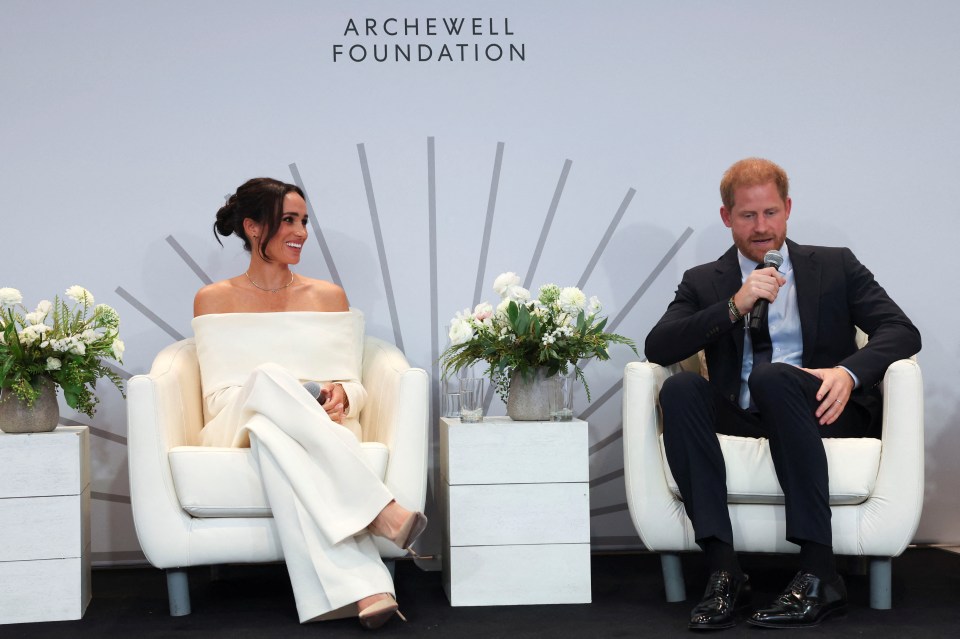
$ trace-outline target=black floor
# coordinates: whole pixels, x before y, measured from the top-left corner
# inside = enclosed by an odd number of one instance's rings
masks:
[[[440,573],[421,571],[409,561],[398,562],[396,578],[398,598],[409,623],[393,620],[375,634],[382,637],[411,636],[436,638],[615,637],[694,636],[685,629],[688,612],[705,584],[699,555],[684,556],[688,601],[669,605],[664,601],[658,556],[640,553],[593,556],[593,604],[583,605],[478,607],[450,607],[442,590]],[[148,568],[95,570],[93,574],[93,599],[82,621],[0,625],[0,639],[82,637],[177,637],[198,638],[351,637],[365,635],[354,618],[299,626],[284,566],[280,565],[228,567],[213,581],[208,570],[198,569],[191,574],[193,614],[177,618],[168,616],[164,577],[160,571]],[[868,636],[874,638],[911,638],[960,637],[960,556],[932,548],[915,548],[894,560],[893,610],[878,611],[868,608],[868,577],[845,573],[851,604],[848,614],[812,629],[785,631],[789,636]],[[794,573],[794,557],[783,555],[746,555],[743,565],[750,574],[760,604],[778,594]],[[740,625],[736,629],[710,634],[713,638],[747,636],[757,639],[779,633]]]

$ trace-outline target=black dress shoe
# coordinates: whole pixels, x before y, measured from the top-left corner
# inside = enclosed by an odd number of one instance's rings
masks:
[[[693,630],[717,630],[729,628],[735,626],[735,612],[749,605],[751,592],[748,575],[743,575],[738,577],[727,571],[715,571],[710,577],[703,597],[699,604],[692,610],[688,627]]]
[[[806,627],[819,625],[828,615],[844,610],[847,603],[847,594],[844,582],[839,575],[832,582],[824,582],[813,574],[798,572],[788,586],[769,607],[757,610],[748,620],[750,624],[763,627],[774,628]]]

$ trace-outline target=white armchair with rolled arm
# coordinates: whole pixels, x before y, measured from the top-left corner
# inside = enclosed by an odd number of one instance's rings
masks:
[[[918,525],[923,502],[924,478],[923,393],[921,371],[914,359],[895,361],[888,369],[882,382],[883,404],[882,439],[824,439],[828,461],[834,550],[837,554],[870,557],[870,606],[879,609],[891,608],[891,558],[900,555],[912,539]],[[686,597],[678,552],[700,550],[663,451],[662,418],[658,404],[659,389],[673,371],[645,361],[626,365],[623,392],[623,439],[627,504],[634,524],[646,548],[660,553],[667,601],[682,601]],[[718,435],[725,459],[729,509],[737,551],[778,553],[797,552],[798,547],[786,541],[783,496],[774,469],[767,440]],[[697,356],[679,365],[688,370],[700,369]]]
[[[190,605],[186,568],[191,566],[282,561],[283,557],[277,529],[249,448],[218,448],[198,446],[203,419],[199,368],[193,339],[181,340],[160,351],[149,374],[133,376],[128,385],[128,437],[131,502],[137,535],[148,562],[166,572],[171,615],[189,615]],[[369,396],[360,416],[364,455],[402,506],[414,511],[424,510],[428,464],[429,383],[425,370],[410,367],[403,354],[394,346],[373,337],[365,337],[361,380]],[[373,538],[385,560],[403,556],[407,553],[380,537]]]

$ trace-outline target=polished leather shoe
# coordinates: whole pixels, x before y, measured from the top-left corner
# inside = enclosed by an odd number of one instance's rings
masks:
[[[811,573],[801,572],[797,573],[784,591],[769,607],[757,610],[747,621],[752,625],[771,628],[783,628],[817,626],[831,614],[845,610],[847,603],[847,594],[844,582],[839,575],[832,582],[825,582]]]
[[[693,630],[718,630],[732,627],[736,624],[735,615],[736,611],[748,606],[750,602],[751,591],[748,575],[737,577],[726,571],[715,571],[710,577],[703,597],[699,604],[692,610],[688,627]]]

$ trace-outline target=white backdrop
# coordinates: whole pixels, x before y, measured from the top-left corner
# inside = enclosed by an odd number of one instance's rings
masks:
[[[619,331],[641,342],[670,299],[684,268],[718,257],[731,241],[719,218],[718,178],[730,163],[749,154],[770,157],[789,170],[794,204],[789,235],[799,242],[850,246],[918,325],[925,341],[920,357],[926,381],[927,500],[917,542],[960,542],[960,393],[957,389],[958,301],[950,257],[960,226],[954,185],[959,175],[960,5],[949,0],[911,2],[619,1],[353,2],[160,2],[0,0],[1,285],[20,288],[31,305],[79,282],[122,313],[127,374],[145,373],[158,349],[190,331],[192,296],[205,277],[219,279],[241,273],[247,260],[236,241],[218,246],[210,229],[221,199],[249,177],[265,175],[304,182],[331,259],[325,260],[315,232],[299,270],[313,276],[338,279],[367,318],[370,333],[401,343],[411,362],[433,373],[444,326],[455,311],[473,303],[479,275],[483,299],[493,301],[492,278],[508,269],[541,283],[575,284],[584,277],[587,295],[599,295]],[[631,353],[621,347],[611,362],[588,365],[594,405],[577,398],[591,423],[592,531],[595,549],[638,545],[625,509],[617,381]],[[140,560],[129,511],[124,400],[104,384],[98,415],[91,421],[63,407],[63,419],[91,425],[94,463],[93,550],[99,563]],[[480,18],[482,35],[429,35],[427,18]],[[391,17],[418,23],[418,34],[386,36],[383,21]],[[522,52],[524,59],[489,61],[483,53],[490,43]],[[359,43],[369,51],[364,63],[333,54]],[[392,61],[396,45],[412,45],[414,62]],[[468,59],[436,59],[443,44]],[[390,52],[390,62],[373,61],[374,45]],[[432,59],[417,62],[420,43],[431,47]],[[367,19],[377,19],[377,35],[363,35]],[[486,220],[491,219],[486,262],[482,258]],[[361,34],[345,33],[352,18]],[[429,238],[433,209],[437,241]]]

